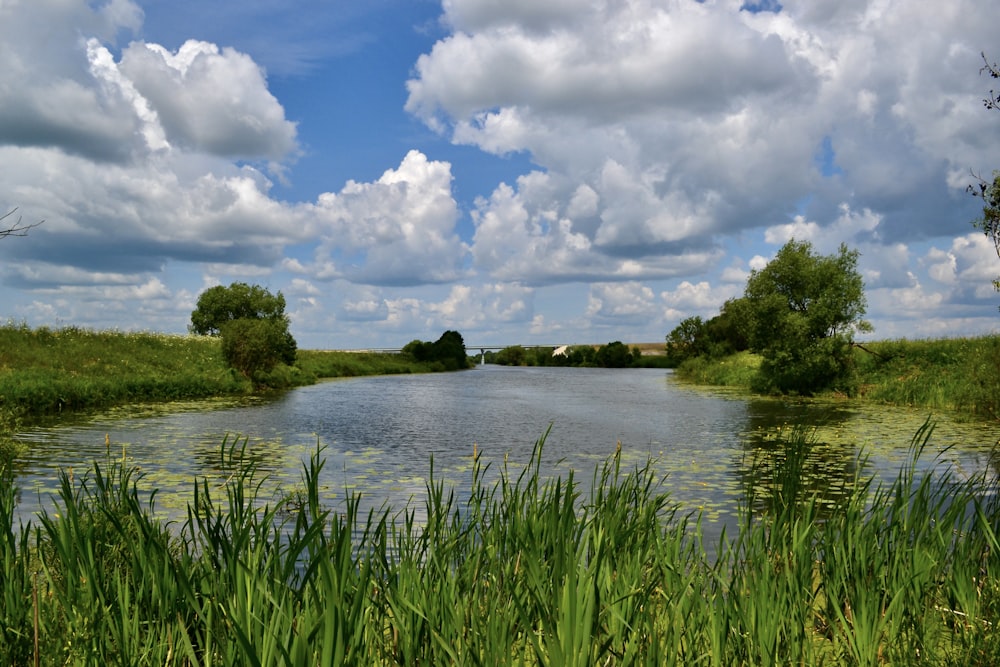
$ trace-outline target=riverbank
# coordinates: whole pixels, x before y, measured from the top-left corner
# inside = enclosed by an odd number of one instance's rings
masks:
[[[991,420],[1000,420],[1000,335],[968,338],[876,341],[856,344],[853,353],[854,364],[851,397],[887,404],[923,408],[934,411],[946,410],[973,418]],[[734,387],[750,390],[751,380],[759,365],[760,358],[746,351],[737,354],[714,358],[697,357],[684,362],[676,370],[677,378],[699,384]]]
[[[251,394],[256,389],[246,378],[227,367],[223,360],[219,339],[205,336],[96,331],[72,327],[58,329],[32,328],[22,325],[0,326],[0,426],[21,419],[31,419],[72,411],[96,410],[129,403],[183,400]],[[438,371],[436,364],[417,361],[406,355],[395,354],[300,350],[294,367],[279,366],[272,373],[272,387],[289,387],[311,384],[322,378]]]

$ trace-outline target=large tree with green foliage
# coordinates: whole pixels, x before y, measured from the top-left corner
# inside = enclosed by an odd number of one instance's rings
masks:
[[[785,244],[767,266],[751,273],[742,298],[733,307],[744,324],[750,349],[763,357],[757,388],[761,390],[807,394],[839,385],[845,390],[849,372],[854,331],[872,328],[862,319],[867,308],[863,282],[857,268],[858,252],[841,245],[837,255],[820,256],[813,253],[811,244],[792,240]]]
[[[236,282],[227,287],[216,286],[203,291],[191,316],[191,331],[198,334],[222,336],[223,356],[228,364],[249,378],[262,371],[268,372],[279,362],[290,366],[296,362],[297,343],[289,331],[289,321],[285,313],[285,300],[281,292],[274,294],[261,286]]]

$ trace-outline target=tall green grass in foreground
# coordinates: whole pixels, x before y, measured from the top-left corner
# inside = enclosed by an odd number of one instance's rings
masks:
[[[390,508],[361,515],[357,495],[331,509],[320,498],[321,449],[304,465],[302,490],[277,500],[266,498],[244,442],[225,442],[219,454],[226,473],[225,483],[197,482],[184,524],[167,526],[156,520],[153,502],[137,490],[138,474],[111,457],[77,480],[64,473],[58,508],[27,527],[11,525],[15,496],[8,467],[0,495],[0,653],[9,664],[291,665],[887,665],[891,664],[992,665],[1000,658],[1000,552],[995,472],[966,480],[947,470],[928,477],[916,472],[929,429],[915,437],[911,461],[892,483],[879,487],[861,478],[841,506],[822,515],[797,480],[810,452],[810,440],[800,431],[785,439],[777,454],[760,453],[747,462],[766,481],[747,491],[740,530],[707,549],[700,538],[700,520],[675,506],[649,464],[628,471],[614,454],[583,484],[572,475],[545,479],[539,474],[543,437],[530,464],[516,472],[504,467],[492,484],[476,455],[469,486],[453,490],[431,476],[424,507]]]

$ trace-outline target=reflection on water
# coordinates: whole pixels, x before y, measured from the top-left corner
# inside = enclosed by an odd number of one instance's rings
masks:
[[[923,412],[837,402],[748,399],[737,394],[693,388],[674,382],[669,373],[653,369],[512,368],[487,366],[461,373],[360,378],[326,382],[267,399],[219,401],[117,411],[84,420],[41,427],[21,434],[31,447],[20,464],[21,509],[27,516],[50,502],[59,469],[87,470],[93,460],[124,456],[144,473],[143,486],[160,489],[156,502],[161,511],[180,517],[197,478],[223,482],[222,445],[227,437],[245,436],[248,453],[270,477],[269,493],[298,488],[304,462],[320,446],[326,461],[321,481],[326,499],[337,504],[350,492],[362,492],[369,507],[398,506],[423,497],[432,459],[435,478],[453,482],[459,495],[470,483],[474,447],[489,467],[487,479],[495,479],[505,462],[512,471],[529,462],[535,441],[551,426],[542,454],[541,467],[548,475],[574,470],[583,483],[620,443],[629,467],[653,458],[673,498],[717,526],[732,520],[747,483],[758,485],[748,465],[755,455],[780,455],[774,448],[777,432],[797,423],[815,431],[806,467],[809,488],[817,490],[824,502],[833,503],[855,476],[861,446],[868,455],[867,471],[892,475],[905,460],[910,439],[929,415]],[[999,432],[993,425],[960,424],[939,416],[928,454],[947,450],[945,461],[968,473],[983,469]]]

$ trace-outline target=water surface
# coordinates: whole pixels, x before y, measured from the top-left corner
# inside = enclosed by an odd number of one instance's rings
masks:
[[[334,505],[351,492],[362,492],[374,508],[386,502],[396,508],[423,496],[432,460],[436,477],[452,482],[460,493],[470,480],[474,450],[495,474],[505,465],[515,471],[529,461],[536,440],[548,431],[541,462],[547,474],[575,473],[586,487],[596,467],[620,446],[629,467],[652,458],[674,500],[703,513],[708,523],[730,522],[747,483],[757,483],[748,472],[750,453],[771,448],[781,430],[799,423],[815,429],[816,444],[807,470],[812,488],[834,500],[856,473],[859,454],[865,451],[871,473],[891,474],[906,460],[910,439],[929,416],[937,422],[927,454],[928,466],[950,464],[963,475],[983,470],[1000,433],[994,425],[956,423],[946,415],[846,402],[808,402],[751,398],[739,394],[698,388],[675,382],[670,373],[659,369],[514,368],[487,365],[462,373],[367,377],[331,381],[293,390],[274,398],[126,408],[79,420],[33,429],[21,435],[31,447],[20,463],[21,510],[26,517],[50,504],[61,468],[82,475],[95,459],[122,458],[142,469],[144,488],[159,488],[157,508],[179,518],[198,477],[221,482],[220,447],[225,438],[245,437],[250,455],[271,475],[270,493],[292,490],[300,484],[303,462],[320,446],[326,461],[322,480],[324,497]]]

